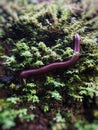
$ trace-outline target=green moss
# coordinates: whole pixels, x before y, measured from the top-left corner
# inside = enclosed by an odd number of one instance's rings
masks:
[[[57,127],[57,123],[55,121],[53,128],[57,128],[58,127],[62,129],[66,126],[62,116],[56,115],[56,111],[57,107],[54,104],[55,100],[58,104],[59,101],[62,104],[67,102],[66,98],[67,99],[73,101],[78,101],[80,104],[83,100],[84,96],[89,96],[91,100],[93,96],[98,93],[98,87],[96,78],[98,74],[98,29],[97,31],[98,25],[98,17],[96,12],[96,8],[92,11],[88,8],[85,6],[84,2],[81,2],[79,8],[80,10],[73,9],[73,5],[68,5],[63,3],[63,5],[55,3],[50,4],[44,3],[36,5],[28,5],[22,12],[20,12],[18,20],[11,25],[10,26],[5,34],[6,39],[3,41],[3,45],[7,51],[6,45],[11,47],[6,56],[5,55],[1,57],[7,61],[3,64],[6,64],[9,72],[14,73],[14,79],[9,86],[10,90],[16,90],[11,93],[16,96],[16,93],[20,94],[20,100],[22,103],[26,102],[36,104],[45,112],[53,110],[56,116],[57,120],[62,118],[62,122]],[[22,70],[40,68],[40,67],[54,62],[58,62],[65,61],[69,59],[74,55],[73,51],[71,47],[72,46],[73,36],[77,33],[79,33],[81,40],[81,47],[80,58],[76,64],[72,67],[67,70],[59,70],[52,72],[46,76],[42,76],[41,78],[24,80],[25,84],[24,88],[20,90],[20,82],[19,75]],[[81,125],[81,121],[80,123],[76,124],[76,128],[78,128],[78,125]],[[12,98],[12,102],[17,101]],[[86,7],[89,13],[86,13]]]
[[[51,87],[50,88],[50,90],[55,91],[56,85],[57,87],[57,91],[61,93],[62,93],[61,88],[60,90],[61,86],[65,92],[67,88],[68,93],[67,94],[77,99],[83,98],[82,95],[93,95],[90,92],[89,85],[85,85],[88,84],[93,83],[92,87],[94,87],[94,91],[92,92],[95,92],[95,81],[94,77],[95,77],[98,71],[97,72],[98,56],[98,33],[96,29],[97,28],[97,24],[98,16],[93,14],[96,14],[96,10],[87,14],[87,16],[85,11],[80,13],[76,12],[75,12],[74,8],[72,11],[72,6],[68,6],[65,4],[61,6],[60,4],[53,3],[48,5],[47,3],[37,5],[33,6],[28,6],[28,10],[24,10],[20,16],[19,15],[19,20],[17,21],[8,28],[8,31],[6,36],[7,38],[4,44],[9,44],[9,40],[10,38],[13,42],[12,46],[11,43],[12,49],[9,56],[3,56],[6,60],[5,64],[7,64],[8,68],[15,73],[19,72],[25,69],[29,69],[38,68],[47,64],[55,62],[65,61],[71,58],[73,54],[73,50],[71,48],[71,44],[74,36],[77,31],[80,35],[81,39],[81,49],[80,58],[76,65],[71,68],[70,69],[63,72],[63,74],[61,70],[62,75],[60,75],[60,69],[58,73],[50,74],[50,79],[49,83],[45,78],[42,84],[39,80],[38,83],[37,87],[38,89],[41,85],[42,92],[45,86]],[[92,12],[93,19],[90,16]],[[45,92],[47,96],[46,97],[48,96],[48,92]],[[25,82],[30,82],[29,80]],[[34,80],[34,84],[36,84]],[[83,5],[83,3],[80,4]],[[19,80],[18,77],[17,80]]]
[[[17,117],[21,118],[21,122],[23,122],[25,120],[30,121],[34,119],[34,115],[32,114],[27,114],[27,109],[22,109],[18,110],[12,109],[10,109],[5,111],[1,113],[0,114],[0,124],[2,125],[2,129],[5,130],[10,129],[10,128],[15,126],[15,121],[14,121],[16,117]]]
[[[0,45],[0,55],[1,57],[4,53],[4,49],[3,46]]]

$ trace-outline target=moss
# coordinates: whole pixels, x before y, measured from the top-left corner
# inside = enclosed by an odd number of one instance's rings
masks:
[[[1,57],[4,53],[4,49],[1,45],[0,47],[0,55]]]
[[[53,4],[44,3],[36,5],[28,5],[22,12],[20,11],[18,18],[15,22],[8,27],[4,37],[7,37],[3,42],[3,46],[5,47],[5,51],[7,50],[7,54],[1,57],[6,60],[5,64],[12,75],[14,75],[14,79],[10,84],[7,84],[12,92],[10,95],[20,96],[20,100],[24,105],[24,102],[33,103],[35,106],[38,105],[42,111],[54,111],[53,117],[56,113],[57,106],[53,105],[56,100],[56,105],[60,104],[64,104],[70,101],[72,102],[77,101],[80,103],[83,102],[84,97],[87,96],[91,99],[98,90],[97,89],[98,86],[96,82],[96,78],[98,74],[98,30],[97,32],[98,26],[98,18],[96,8],[91,12],[89,8],[85,7],[86,5],[81,0],[80,7],[78,4],[78,8],[73,8],[73,5],[61,4],[62,2],[58,4],[54,2]],[[65,61],[69,59],[73,56],[72,43],[73,37],[75,33],[79,33],[81,40],[81,49],[80,58],[76,64],[72,67],[67,70],[55,70],[47,75],[41,77],[37,79],[30,79],[24,80],[25,84],[23,89],[20,88],[20,82],[19,75],[22,70],[38,68],[45,65],[50,63],[57,62]],[[56,126],[55,122],[53,127],[63,127],[65,121],[62,121],[62,125]],[[10,50],[7,49],[6,46],[10,46]],[[66,106],[62,105],[62,109]],[[88,13],[85,12],[87,8]],[[78,120],[78,118],[75,119]]]
[[[51,73],[50,75],[51,83],[53,82],[56,83],[56,78],[58,84],[59,82],[59,86],[57,90],[61,93],[60,87],[63,80],[63,88],[65,92],[67,88],[68,94],[69,95],[75,98],[81,98],[83,94],[80,94],[83,88],[84,91],[86,85],[84,84],[92,82],[95,84],[94,77],[97,73],[98,56],[98,33],[96,29],[97,27],[97,23],[98,17],[96,14],[96,10],[94,10],[86,15],[86,14],[85,10],[84,12],[80,11],[80,15],[74,8],[72,11],[72,6],[68,6],[65,4],[61,6],[60,4],[53,3],[48,5],[47,3],[41,3],[43,4],[33,6],[29,5],[28,6],[28,10],[24,10],[20,16],[19,15],[19,20],[12,24],[8,29],[6,36],[7,37],[4,44],[9,44],[8,40],[12,38],[13,44],[10,44],[12,49],[10,51],[10,55],[8,56],[3,56],[3,58],[7,59],[5,63],[10,68],[8,69],[15,72],[13,73],[15,73],[19,72],[25,69],[38,68],[44,65],[55,62],[65,61],[71,58],[73,54],[73,52],[71,48],[72,39],[76,32],[80,33],[81,41],[81,51],[80,58],[76,65],[69,69],[70,70],[65,70],[62,74],[62,69],[61,71],[62,75],[61,77],[60,71],[55,73]],[[43,91],[43,89],[46,85],[46,81],[47,83],[48,88],[50,85],[50,90],[52,90],[53,91],[55,87],[48,83],[46,78],[43,82],[43,85],[39,80],[38,88],[41,86],[40,83],[43,87],[41,91]],[[84,8],[83,3],[80,4],[83,6],[81,9]],[[90,17],[92,12],[93,19]],[[89,79],[93,78],[93,80],[92,81]],[[45,95],[48,95],[47,91]],[[18,77],[17,80],[19,80]],[[31,81],[26,81],[29,82]],[[36,85],[35,81],[34,82]]]

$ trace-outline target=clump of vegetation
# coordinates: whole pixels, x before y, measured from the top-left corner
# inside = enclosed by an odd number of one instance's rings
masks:
[[[2,125],[2,129],[6,130],[4,129],[10,129],[10,128],[15,126],[16,125],[15,121],[16,117],[18,119],[20,119],[21,123],[25,121],[30,121],[34,119],[34,114],[28,114],[28,110],[26,108],[22,108],[22,105],[21,107],[18,111],[17,104],[20,104],[21,102],[19,98],[15,97],[11,97],[9,98],[5,99],[7,100],[1,99],[0,100],[0,105],[1,103],[0,110],[0,125]]]
[[[0,125],[1,123],[3,130],[9,128],[15,125],[14,122],[15,119],[19,118],[21,123],[22,117],[19,117],[19,114],[23,113],[24,109],[29,110],[35,111],[36,107],[41,109],[45,113],[50,112],[52,119],[52,124],[49,119],[49,123],[52,129],[64,129],[70,128],[69,124],[71,123],[73,126],[80,130],[81,128],[81,123],[88,125],[88,120],[87,123],[81,122],[76,123],[78,120],[79,113],[73,115],[73,105],[76,101],[76,103],[82,104],[89,109],[91,104],[94,104],[93,100],[98,94],[98,32],[98,17],[96,7],[93,11],[87,6],[86,8],[84,2],[79,3],[78,7],[76,8],[72,5],[68,5],[63,2],[59,3],[54,2],[50,4],[44,3],[36,5],[29,5],[23,11],[19,10],[18,15],[18,19],[12,23],[7,26],[6,31],[2,34],[1,44],[4,48],[3,51],[4,55],[1,56],[1,59],[6,61],[2,63],[6,66],[5,77],[1,76],[1,88],[7,89],[10,98],[6,100],[16,104],[18,100],[17,96],[19,97],[19,101],[23,104],[26,102],[29,104],[17,111],[17,105],[15,108],[13,105],[9,106],[8,105],[10,113],[1,105],[2,109],[0,114],[1,118]],[[73,36],[77,33],[79,33],[81,40],[81,49],[80,58],[78,62],[72,67],[67,70],[55,70],[47,75],[33,79],[24,79],[25,85],[21,87],[19,75],[22,70],[34,69],[54,62],[58,62],[65,61],[69,59],[73,56],[73,52],[72,48]],[[27,114],[23,114],[23,120],[27,119],[27,120],[35,118],[31,113],[31,116]],[[9,116],[10,125],[7,127],[8,123],[5,124],[5,120],[6,116]],[[85,130],[90,128],[93,130],[93,125],[85,127]],[[34,106],[29,107],[32,103]],[[15,109],[15,114],[12,113]],[[75,108],[80,106],[76,105]],[[8,51],[8,45],[10,48]],[[72,107],[70,109],[68,105]]]

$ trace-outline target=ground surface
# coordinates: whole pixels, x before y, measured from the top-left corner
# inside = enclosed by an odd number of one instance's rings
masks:
[[[29,3],[20,0],[20,4],[16,1],[10,3],[6,0],[0,3],[1,8],[0,11],[0,18],[1,22],[0,27],[0,130],[8,129],[9,130],[98,130],[98,78],[98,31],[97,24],[98,16],[96,6],[93,2],[88,8],[87,3],[83,2],[82,5],[76,1],[73,3],[68,1],[64,15],[64,20],[62,15],[61,22],[55,23],[55,19],[61,16],[60,8],[59,10],[58,17],[55,15],[52,16],[51,14],[57,14],[55,8],[58,9],[55,5],[49,7],[49,16],[46,10],[46,15],[42,15],[45,11],[44,9],[49,6],[43,4],[39,5],[33,10],[32,4],[33,0],[29,1]],[[21,84],[20,85],[19,74],[22,70],[32,68],[37,68],[43,64],[50,63],[57,60],[58,61],[68,59],[72,56],[72,51],[69,47],[73,37],[76,31],[80,33],[81,39],[81,56],[79,62],[73,67],[67,71],[63,70],[57,71],[33,80],[27,80],[25,86]],[[30,52],[36,51],[33,62],[28,55],[31,53],[25,53],[25,58],[23,53],[28,51],[28,47]],[[88,12],[90,6],[95,9],[94,13],[90,8],[91,14],[87,13],[82,18],[82,11],[86,12],[87,10]],[[46,55],[51,57],[51,59],[45,57],[44,60],[39,56],[39,51],[44,57],[45,49],[47,50]],[[31,22],[33,17],[33,21],[38,19],[41,24]],[[66,15],[66,22],[65,32],[63,26]],[[67,6],[70,7],[71,13],[67,12]],[[40,0],[38,1],[34,1],[34,5],[39,2],[43,2]],[[55,46],[59,43],[64,46]],[[12,55],[18,60],[14,61]],[[24,62],[24,66],[21,66],[21,62]],[[40,62],[36,62],[35,58],[36,59],[41,61]],[[37,12],[32,16],[33,11]],[[46,35],[46,37],[42,37],[42,34]],[[57,48],[52,50],[51,49],[52,47]],[[65,46],[68,49],[63,50]],[[9,57],[2,58],[5,55]],[[36,33],[39,33],[39,37],[38,37]],[[46,43],[47,47],[42,43]],[[53,47],[52,43],[56,43]],[[17,50],[12,51],[13,48]],[[20,58],[16,56],[19,54]],[[55,13],[51,12],[51,7],[53,12]],[[12,24],[15,22],[17,24]],[[11,28],[9,28],[12,23]],[[51,28],[51,23],[53,25]],[[65,45],[63,40],[65,40]],[[36,44],[39,42],[41,44]],[[51,53],[54,51],[56,53]],[[60,39],[56,38],[60,37]],[[65,53],[61,53],[61,51]],[[58,54],[62,54],[59,56]],[[30,61],[29,63],[28,58]],[[97,3],[97,1],[94,2]],[[62,4],[62,2],[59,3]],[[19,22],[16,21],[19,20]]]

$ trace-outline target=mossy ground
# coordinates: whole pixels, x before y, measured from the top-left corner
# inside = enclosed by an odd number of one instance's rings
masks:
[[[50,3],[30,4],[32,3],[22,2],[21,0],[13,6],[12,2],[7,6],[0,5],[2,6],[0,19],[2,27],[0,29],[0,54],[1,64],[0,64],[2,72],[0,78],[0,90],[2,94],[0,96],[0,121],[1,129],[23,129],[31,130],[29,129],[40,130],[79,130],[98,130],[98,109],[98,103],[97,99],[98,95],[98,21],[97,6],[96,8],[97,1],[93,2],[92,0],[79,2],[75,1],[76,3],[61,1]],[[41,76],[33,79],[24,79],[25,86],[20,84],[19,74],[23,70],[38,68],[47,64],[55,62],[59,62],[64,61],[70,59],[73,55],[72,47],[73,45],[73,36],[77,33],[79,33],[81,40],[81,49],[80,58],[76,64],[72,67],[67,70],[64,69],[60,70],[55,70],[46,75]]]

